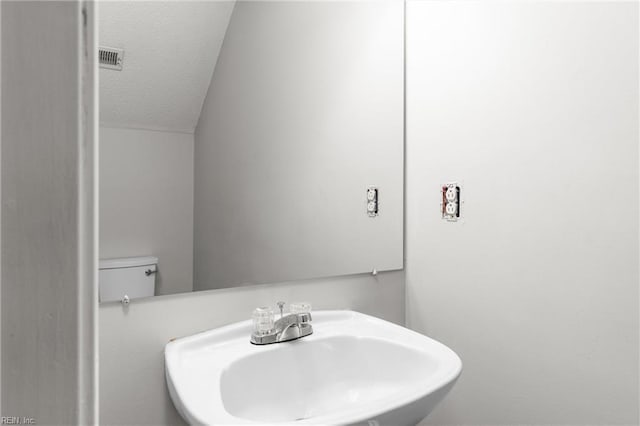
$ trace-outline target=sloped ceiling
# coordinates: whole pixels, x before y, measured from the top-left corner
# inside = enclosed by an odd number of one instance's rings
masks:
[[[188,132],[194,131],[233,9],[234,1],[102,1],[99,8],[99,45],[125,49],[122,71],[100,69],[100,123],[105,126],[139,128]]]

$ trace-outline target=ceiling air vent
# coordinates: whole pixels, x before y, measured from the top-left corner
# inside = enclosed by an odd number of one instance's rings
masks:
[[[121,49],[106,47],[99,47],[99,58],[100,68],[110,69],[115,70],[122,70],[122,63],[123,59],[124,51]]]

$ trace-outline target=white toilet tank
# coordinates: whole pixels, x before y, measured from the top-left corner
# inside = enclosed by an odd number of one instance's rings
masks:
[[[99,263],[99,298],[101,302],[116,301],[122,301],[126,295],[130,299],[153,296],[155,292],[155,278],[157,270],[158,258],[151,256],[137,257],[110,259],[101,259]]]

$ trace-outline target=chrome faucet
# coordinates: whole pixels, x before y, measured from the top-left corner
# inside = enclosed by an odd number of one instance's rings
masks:
[[[254,330],[250,338],[251,343],[258,345],[263,345],[284,342],[301,338],[309,335],[313,333],[313,329],[311,323],[312,319],[310,311],[311,307],[307,304],[292,304],[291,313],[284,315],[284,302],[277,302],[280,312],[280,317],[277,321],[273,322],[273,312],[267,308],[259,308],[254,311]]]

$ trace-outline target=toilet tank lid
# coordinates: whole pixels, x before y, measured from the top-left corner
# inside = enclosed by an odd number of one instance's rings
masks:
[[[99,262],[99,269],[106,269],[127,268],[144,266],[151,265],[157,265],[158,261],[158,258],[154,256],[146,256],[142,257],[131,257],[123,258],[101,259]]]

